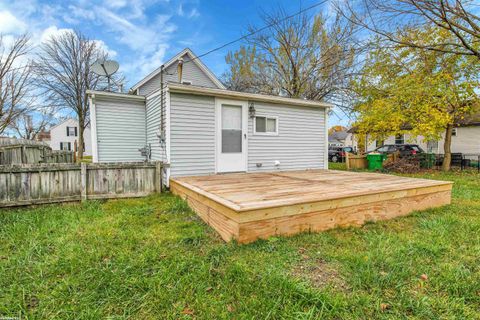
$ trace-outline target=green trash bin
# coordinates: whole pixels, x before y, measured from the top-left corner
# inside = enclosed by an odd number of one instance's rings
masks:
[[[369,154],[367,154],[368,168],[370,170],[379,170],[383,168],[383,160],[384,162],[387,158],[387,154],[371,153]]]

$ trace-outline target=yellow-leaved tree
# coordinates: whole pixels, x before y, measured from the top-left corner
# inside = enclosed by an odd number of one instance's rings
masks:
[[[480,66],[477,59],[468,56],[396,45],[392,47],[379,46],[369,53],[362,74],[354,83],[354,88],[359,98],[354,110],[358,113],[357,127],[360,134],[367,134],[374,139],[381,140],[388,136],[408,132],[415,136],[421,135],[428,140],[439,140],[445,134],[443,170],[449,170],[451,159],[451,142],[452,132],[455,125],[479,110],[479,76]],[[410,38],[415,37],[418,41],[446,43],[457,40],[444,30],[432,27],[410,28],[408,34]]]

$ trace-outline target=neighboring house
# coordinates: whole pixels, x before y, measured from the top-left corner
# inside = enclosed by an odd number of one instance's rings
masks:
[[[329,105],[319,102],[226,90],[218,80],[189,49],[186,49],[134,86],[129,94],[89,91],[92,133],[92,150],[94,162],[161,160],[168,164],[165,170],[166,184],[169,176],[200,175],[228,172],[241,172],[327,168],[328,164],[327,125],[327,114]],[[169,79],[162,91],[159,87],[162,79]],[[178,68],[178,59],[183,59],[183,68]]]
[[[340,147],[347,146],[345,141],[348,135],[348,132],[346,131],[336,131],[329,134],[328,139],[328,143],[330,147]]]
[[[452,153],[476,154],[480,154],[480,114],[476,114],[458,123],[453,130],[451,146]],[[418,144],[421,148],[427,152],[442,154],[444,153],[444,138],[445,134],[444,133],[439,141],[429,141],[422,136],[413,136],[409,134],[402,134],[404,135],[390,136],[381,142],[373,139],[368,139],[367,150],[365,151],[372,151],[384,144],[400,144],[404,143],[413,144]],[[357,148],[358,146],[358,138],[354,128],[352,128],[348,131],[349,135],[346,139],[352,141],[352,147]]]
[[[51,136],[49,131],[40,131],[37,135],[35,140],[45,142],[45,143],[50,144]]]
[[[79,135],[78,121],[73,119],[68,119],[50,128],[50,141],[48,142],[52,150],[63,150],[74,151],[74,145],[76,140],[78,144],[78,133]],[[92,155],[90,126],[84,129],[84,155],[88,156]]]

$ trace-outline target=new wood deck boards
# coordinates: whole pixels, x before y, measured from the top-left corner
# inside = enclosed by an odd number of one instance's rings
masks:
[[[443,181],[401,177],[375,173],[322,170],[305,170],[303,171],[282,171],[266,173],[242,173],[172,178],[169,183],[172,192],[184,198],[203,220],[217,230],[224,240],[228,241],[234,239],[242,243],[254,241],[259,238],[264,238],[274,235],[288,235],[306,231],[319,231],[331,228],[363,224],[367,221],[393,218],[418,210],[450,204],[452,183]]]

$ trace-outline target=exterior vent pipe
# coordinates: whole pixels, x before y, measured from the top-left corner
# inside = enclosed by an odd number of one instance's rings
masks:
[[[179,58],[178,60],[177,69],[178,79],[178,83],[182,83],[183,64],[184,61],[183,58]]]

